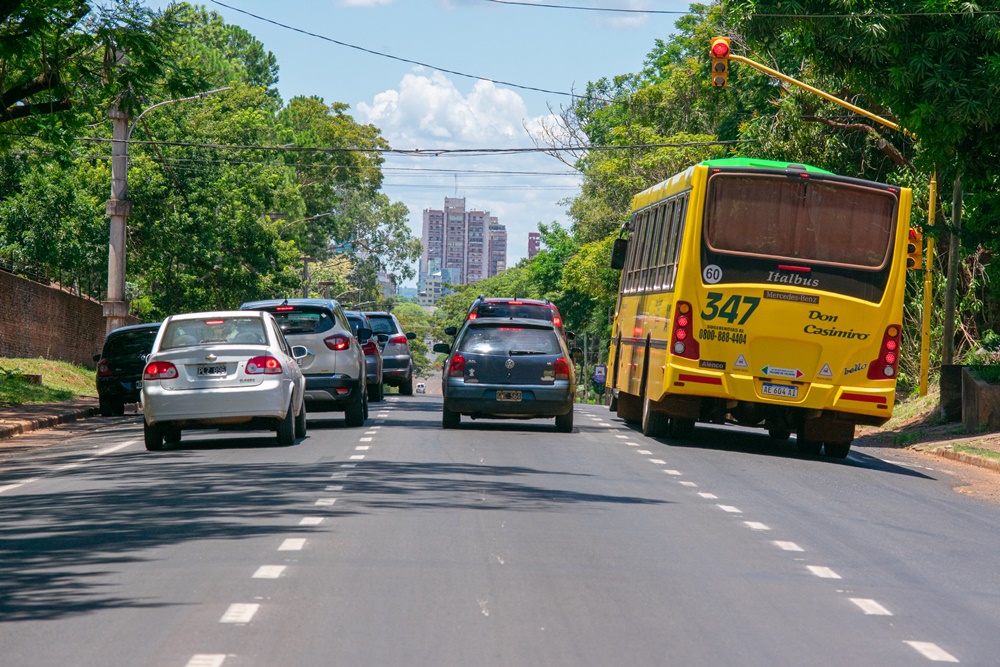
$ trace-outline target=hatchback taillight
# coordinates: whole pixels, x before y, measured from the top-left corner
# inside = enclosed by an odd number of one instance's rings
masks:
[[[105,359],[101,359],[98,364],[97,371],[97,377],[107,377],[112,375],[111,369],[109,368]]]
[[[693,359],[699,358],[700,352],[700,347],[693,334],[693,313],[689,303],[681,301],[676,304],[671,342],[671,352],[678,356]]]
[[[570,372],[569,364],[566,358],[561,356],[555,360],[554,364],[555,380],[569,380]]]
[[[408,340],[406,336],[402,334],[397,334],[389,338],[388,343],[391,344],[400,344],[404,345],[408,344]]]
[[[283,370],[279,360],[270,356],[259,356],[250,359],[247,363],[245,368],[245,372],[250,375],[259,374],[281,374]]]
[[[341,351],[349,348],[351,344],[351,337],[343,334],[336,334],[326,338],[323,342],[330,350]]]
[[[142,380],[147,381],[175,379],[178,375],[178,372],[174,364],[169,362],[158,361],[150,363],[145,367]]]
[[[473,320],[477,319],[478,316],[476,312],[470,312],[467,317],[468,320]]]
[[[886,328],[878,357],[869,363],[867,378],[873,380],[895,380],[897,375],[901,340],[901,325],[891,325]]]
[[[556,315],[554,315],[552,319],[552,322],[554,326],[558,327],[562,327],[562,321],[560,316]]]
[[[362,345],[362,349],[365,355],[373,355],[377,354],[378,350],[377,344],[371,338],[367,342]]]
[[[452,357],[449,366],[448,375],[451,377],[464,377],[465,361],[463,356],[459,353],[452,354]]]

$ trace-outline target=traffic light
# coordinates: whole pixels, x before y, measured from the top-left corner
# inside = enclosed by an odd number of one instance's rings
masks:
[[[728,67],[730,51],[730,38],[726,37],[713,37],[711,45],[712,67],[712,76],[711,81],[713,87],[724,87],[728,80]]]
[[[907,258],[906,265],[907,269],[921,269],[922,265],[922,254],[923,248],[922,235],[920,231],[911,227],[908,232],[907,249]]]

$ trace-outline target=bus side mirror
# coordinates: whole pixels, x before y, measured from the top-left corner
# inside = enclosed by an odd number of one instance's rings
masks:
[[[618,238],[614,240],[613,245],[610,265],[612,269],[621,270],[624,268],[628,244],[628,240],[624,238]]]

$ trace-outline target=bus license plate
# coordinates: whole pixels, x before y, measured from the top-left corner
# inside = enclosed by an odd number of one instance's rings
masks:
[[[499,402],[520,402],[522,398],[520,390],[497,390],[496,400]]]
[[[198,377],[207,376],[222,376],[226,375],[226,364],[216,364],[214,365],[202,365],[198,366],[197,373]]]
[[[797,398],[799,386],[765,383],[763,383],[762,388],[762,394],[791,398]]]

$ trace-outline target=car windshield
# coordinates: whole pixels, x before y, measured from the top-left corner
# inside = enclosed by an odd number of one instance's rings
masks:
[[[509,355],[524,354],[556,354],[561,352],[558,337],[552,329],[544,329],[509,327],[476,327],[467,331],[458,347],[460,351],[469,353]]]
[[[554,310],[547,306],[533,304],[513,303],[483,303],[476,308],[477,317],[493,317],[539,319],[547,321],[553,321]]]
[[[213,344],[265,344],[267,341],[261,317],[207,317],[195,319],[184,319],[171,322],[166,328],[160,348],[164,350],[198,345]]]

